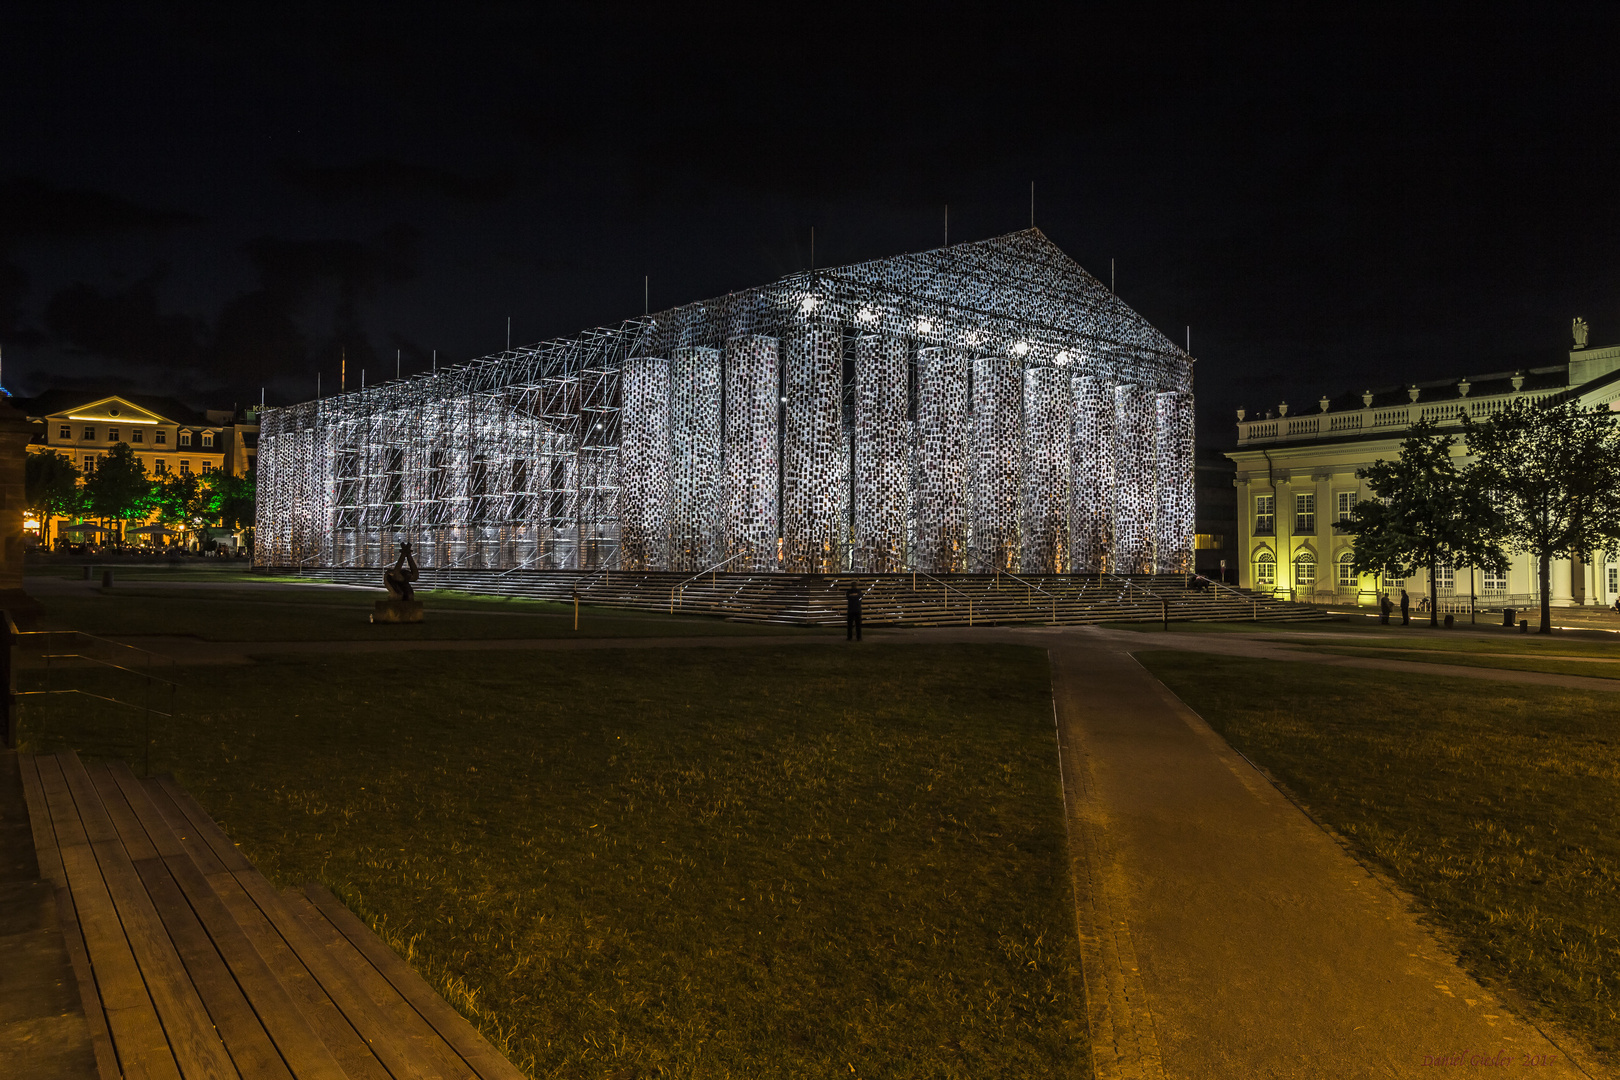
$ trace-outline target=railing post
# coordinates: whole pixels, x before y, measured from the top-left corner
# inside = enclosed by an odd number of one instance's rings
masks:
[[[1161,612],[1163,627],[1163,631],[1168,631],[1168,602],[1167,598],[1161,597]]]
[[[17,629],[8,611],[0,611],[0,658],[0,743],[7,749],[16,749],[16,720],[13,651],[17,636]]]

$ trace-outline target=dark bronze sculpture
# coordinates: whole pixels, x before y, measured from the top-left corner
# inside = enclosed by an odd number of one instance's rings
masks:
[[[394,566],[384,571],[384,586],[394,600],[409,601],[414,597],[413,583],[419,578],[419,571],[409,543],[401,544],[399,556]]]

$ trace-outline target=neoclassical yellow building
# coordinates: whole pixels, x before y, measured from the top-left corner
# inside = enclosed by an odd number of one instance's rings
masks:
[[[1239,575],[1242,586],[1310,603],[1376,605],[1381,585],[1396,598],[1403,587],[1417,600],[1430,593],[1426,571],[1405,581],[1383,581],[1351,570],[1353,537],[1336,532],[1332,523],[1348,516],[1355,501],[1371,496],[1355,472],[1379,459],[1395,459],[1409,425],[1428,418],[1460,435],[1455,453],[1465,459],[1460,427],[1462,417],[1484,418],[1513,400],[1572,396],[1582,403],[1620,409],[1620,347],[1584,348],[1584,324],[1577,322],[1576,347],[1563,364],[1424,383],[1319,400],[1306,414],[1283,403],[1259,417],[1238,412],[1238,447],[1227,455],[1236,463]],[[1532,557],[1518,553],[1504,576],[1461,567],[1441,568],[1437,590],[1440,609],[1465,609],[1472,594],[1481,606],[1525,608],[1539,603],[1538,575]],[[1620,564],[1604,559],[1599,566],[1561,560],[1553,564],[1551,605],[1560,606],[1609,606],[1620,596]]]

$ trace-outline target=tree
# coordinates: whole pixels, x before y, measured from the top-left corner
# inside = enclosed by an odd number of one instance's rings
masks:
[[[1442,562],[1505,570],[1507,562],[1499,544],[1497,518],[1471,470],[1461,470],[1451,451],[1457,440],[1452,435],[1440,433],[1433,421],[1422,421],[1412,426],[1395,462],[1379,460],[1356,472],[1357,477],[1366,481],[1375,498],[1356,503],[1347,522],[1334,523],[1337,529],[1355,536],[1354,567],[1358,573],[1374,573],[1408,577],[1419,567],[1428,568],[1431,598],[1437,595],[1437,568]],[[1431,605],[1431,625],[1438,625],[1438,604]]]
[[[1468,449],[1476,458],[1482,487],[1491,493],[1504,522],[1507,543],[1514,549],[1535,555],[1539,565],[1541,633],[1550,633],[1550,564],[1555,557],[1589,560],[1593,553],[1611,548],[1620,531],[1620,434],[1613,414],[1605,407],[1586,408],[1573,401],[1547,406],[1520,399],[1483,421],[1464,420]]]
[[[25,506],[41,521],[53,515],[72,516],[82,512],[84,499],[79,483],[82,474],[69,457],[52,450],[27,455],[25,470]]]
[[[145,468],[127,443],[120,442],[101,460],[85,479],[84,494],[91,514],[101,519],[122,521],[145,516],[151,510],[150,483]]]
[[[212,519],[224,529],[232,532],[251,527],[255,524],[256,482],[252,476],[238,477],[221,472],[209,475],[208,481],[212,494],[210,509]]]
[[[212,491],[190,472],[165,473],[151,484],[151,499],[163,524],[180,526],[187,529],[204,529],[211,518]]]

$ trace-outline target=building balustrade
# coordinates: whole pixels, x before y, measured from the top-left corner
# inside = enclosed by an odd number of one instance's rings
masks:
[[[1431,420],[1443,426],[1460,425],[1463,415],[1478,419],[1494,414],[1516,399],[1535,401],[1556,394],[1557,390],[1517,392],[1489,397],[1431,403],[1331,411],[1304,417],[1272,418],[1238,421],[1238,446],[1264,442],[1306,441],[1326,436],[1382,429],[1403,429],[1421,420]]]

